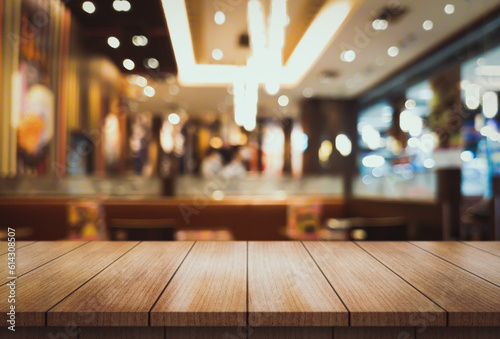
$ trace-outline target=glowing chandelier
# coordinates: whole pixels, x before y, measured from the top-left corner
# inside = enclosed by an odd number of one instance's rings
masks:
[[[243,126],[247,131],[251,131],[255,129],[258,109],[258,97],[259,79],[265,79],[266,90],[271,94],[275,94],[279,91],[280,83],[276,80],[283,65],[282,58],[282,53],[285,37],[285,28],[287,24],[287,0],[272,0],[270,17],[268,21],[265,20],[264,9],[260,0],[248,0],[248,6],[247,17],[252,51],[251,57],[247,61],[247,65],[242,67],[241,78],[233,83],[234,109],[235,121],[239,126]]]

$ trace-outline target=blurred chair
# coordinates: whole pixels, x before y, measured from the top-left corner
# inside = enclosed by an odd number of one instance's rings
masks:
[[[173,241],[176,229],[176,223],[174,219],[111,219],[109,223],[109,231],[111,240],[124,241],[122,240],[135,241]]]
[[[329,219],[327,222],[327,226],[332,234],[329,240],[343,240],[366,241],[402,241],[407,240],[407,234],[408,224],[406,218],[394,217],[390,217],[386,218],[360,218],[338,219]]]
[[[406,219],[397,217],[391,217],[389,218],[357,218],[351,219],[351,224],[349,227],[349,239],[359,241],[403,241],[407,240],[407,231],[408,227]]]

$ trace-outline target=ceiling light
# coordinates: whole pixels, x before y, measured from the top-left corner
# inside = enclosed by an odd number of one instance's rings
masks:
[[[178,86],[174,84],[173,84],[169,86],[169,93],[172,95],[176,95],[178,94],[180,90]]]
[[[303,90],[303,96],[306,98],[311,98],[314,94],[314,90],[312,88],[308,87]]]
[[[135,35],[134,37],[133,35],[132,41],[134,45],[139,47],[140,46],[146,46],[148,43],[148,39],[143,35]]]
[[[131,9],[131,5],[129,1],[125,0],[115,0],[113,3],[113,9],[114,7],[115,11],[122,12],[127,12]]]
[[[91,14],[95,12],[96,8],[92,1],[86,1],[82,4],[82,8],[86,13]]]
[[[175,125],[179,124],[180,120],[180,119],[179,115],[175,113],[171,113],[170,115],[169,113],[168,120],[171,124]]]
[[[340,56],[341,60],[345,62],[351,62],[355,60],[356,54],[353,50],[346,50],[348,51],[343,51]]]
[[[405,102],[405,107],[408,109],[412,109],[416,107],[416,103],[415,100],[410,99]]]
[[[146,86],[143,91],[146,96],[151,98],[152,97],[155,95],[155,90],[154,88],[150,86]]]
[[[137,76],[136,80],[135,78],[135,82],[138,86],[142,87],[145,87],[147,84],[147,79],[145,77],[141,76]]]
[[[278,101],[279,105],[283,107],[287,106],[289,102],[289,98],[285,95],[283,95],[279,97]]]
[[[423,29],[427,31],[431,30],[433,27],[433,22],[431,20],[427,20],[425,21],[424,21],[423,25]]]
[[[214,20],[216,24],[220,25],[224,24],[226,18],[224,13],[221,11],[217,11],[214,16]]]
[[[280,89],[280,84],[276,82],[267,82],[265,85],[265,89],[268,94],[270,95],[274,95],[278,93]]]
[[[352,144],[349,138],[344,134],[340,134],[336,137],[335,142],[335,144],[336,148],[342,156],[346,157],[350,155],[352,151]]]
[[[445,13],[449,15],[453,14],[455,11],[455,6],[451,4],[447,4],[444,9]]]
[[[235,65],[207,64],[198,64],[196,60],[192,41],[193,41],[186,7],[185,0],[161,0],[178,68],[178,81],[186,86],[205,85],[225,85],[233,83],[242,77],[242,67]],[[336,1],[328,1],[321,9],[302,37],[286,63],[279,72],[279,83],[283,86],[297,86],[326,48],[334,35],[347,17],[352,8],[351,0],[340,0]],[[268,80],[262,78],[268,74],[255,74],[259,82],[264,83]]]
[[[219,49],[215,49],[212,51],[212,55],[213,59],[218,61],[222,59],[223,57],[223,52]]]
[[[377,19],[373,21],[372,26],[374,30],[381,31],[386,30],[388,26],[388,21],[384,19]]]
[[[152,69],[157,69],[159,66],[159,61],[155,58],[151,58],[147,59],[147,66]]]
[[[485,93],[484,93],[482,98],[482,102],[483,114],[486,118],[491,119],[495,117],[497,115],[498,111],[498,96],[495,92],[489,91]]]
[[[120,45],[120,40],[113,36],[108,38],[107,42],[109,46],[115,49],[119,47]]]
[[[388,49],[388,55],[391,57],[396,57],[399,53],[399,48],[395,46],[393,46]]]
[[[134,69],[135,67],[135,63],[130,59],[125,59],[123,62],[123,64],[124,68],[130,71]]]

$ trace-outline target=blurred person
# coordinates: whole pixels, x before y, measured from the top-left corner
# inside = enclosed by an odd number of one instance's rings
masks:
[[[239,148],[237,148],[233,151],[233,155],[232,159],[229,164],[225,166],[223,172],[224,176],[225,176],[230,179],[237,178],[242,178],[246,176],[247,172],[247,170],[243,162],[243,158],[241,152]]]
[[[203,177],[209,178],[217,175],[221,173],[223,169],[223,158],[217,150],[213,148],[209,148],[209,149],[201,164],[201,172]]]

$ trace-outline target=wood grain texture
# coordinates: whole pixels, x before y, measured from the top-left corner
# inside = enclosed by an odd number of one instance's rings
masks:
[[[142,339],[146,338],[151,339],[164,339],[164,328],[131,327],[113,327],[109,328],[97,327],[82,327],[80,332],[79,339]],[[173,337],[167,337],[168,338],[175,338]]]
[[[475,327],[471,328],[457,327],[450,327],[446,328],[427,328],[420,333],[417,328],[417,338],[420,339],[496,339],[500,338],[500,327]]]
[[[446,313],[434,303],[355,244],[350,242],[305,242],[304,244],[344,303],[350,313],[350,326],[417,326],[422,319],[429,319],[429,326],[446,326]]]
[[[71,326],[62,327],[58,328],[36,327],[17,327],[15,332],[10,331],[6,327],[0,328],[0,338],[30,339],[53,338],[78,338],[78,328]]]
[[[497,256],[500,256],[500,241],[471,241],[467,242],[464,242],[464,244],[474,247],[493,254]]]
[[[238,339],[242,338],[257,339],[332,339],[332,327],[247,327],[241,326],[239,327],[207,327],[203,328],[197,327],[166,327],[166,338],[185,339],[211,339],[215,338],[226,339]]]
[[[500,286],[500,258],[494,255],[459,242],[412,242],[413,244],[450,262],[458,266],[499,286]]]
[[[409,243],[395,242],[357,242],[359,246],[363,248],[420,291],[448,312],[448,326],[497,326],[500,322],[500,288],[493,285]]]
[[[333,334],[333,327],[256,327],[254,328],[250,328],[249,337],[247,338],[256,339],[331,339]]]
[[[246,277],[247,261],[246,254],[248,245],[244,242],[197,242],[193,247],[183,263],[151,312],[150,317],[152,326],[240,326],[246,324],[246,303],[247,293],[246,289],[247,281]]]
[[[300,242],[249,242],[248,259],[249,326],[348,326],[348,312],[306,250]]]
[[[415,339],[414,328],[410,327],[405,328],[403,327],[374,327],[362,328],[351,327],[347,328],[334,328],[334,334],[333,338],[338,339]]]
[[[50,311],[47,317],[48,326],[62,326],[70,322],[82,326],[148,326],[149,312],[158,298],[193,245],[193,242],[143,242],[134,248]]]
[[[16,241],[16,251],[19,249],[35,243],[34,241]],[[6,254],[8,251],[8,242],[4,241],[0,241],[0,255]]]
[[[247,336],[247,332],[246,327],[240,327],[174,327],[165,327],[165,338],[186,339],[213,339],[211,338],[228,339],[253,338],[253,336]]]
[[[73,241],[64,241],[56,243],[50,242],[40,242],[34,243],[29,246],[27,246],[16,249],[16,277],[19,277],[34,269],[71,251],[85,244],[85,242]],[[8,275],[9,270],[7,265],[0,265],[0,277],[2,277],[2,284],[7,282],[6,277],[10,276]],[[0,258],[2,262],[6,260],[7,254],[3,254]]]
[[[45,313],[63,299],[78,288],[137,244],[137,242],[91,242],[21,277],[16,280],[16,326],[45,326]],[[0,303],[0,321],[5,323],[9,306],[6,298],[1,298]],[[8,295],[9,285],[2,285],[0,289],[0,295]]]

